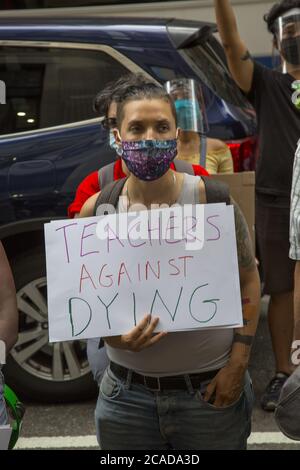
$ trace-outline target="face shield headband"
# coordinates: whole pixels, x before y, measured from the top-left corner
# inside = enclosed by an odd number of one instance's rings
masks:
[[[185,78],[179,78],[166,82],[165,87],[168,93],[173,100],[175,106],[177,118],[177,126],[184,132],[194,132],[199,134],[201,144],[200,145],[200,160],[199,162],[204,168],[206,163],[206,136],[209,130],[208,120],[207,118],[205,102],[201,85],[193,79]]]
[[[300,8],[297,8],[290,10],[276,20],[275,25],[275,33],[277,44],[282,60],[283,72],[286,73],[291,73],[300,69]]]

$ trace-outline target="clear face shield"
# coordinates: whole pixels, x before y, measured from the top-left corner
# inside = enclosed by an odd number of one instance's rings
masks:
[[[300,71],[300,8],[296,8],[290,10],[276,20],[275,25],[275,33],[277,42],[277,46],[282,59],[283,71],[285,73],[292,73],[296,71]]]
[[[169,81],[164,85],[169,95],[173,98],[176,110],[178,127],[180,128],[182,132],[196,132],[200,137],[200,143],[201,153],[200,164],[205,167],[206,153],[206,135],[209,129],[203,95],[201,87],[194,79],[176,79]]]

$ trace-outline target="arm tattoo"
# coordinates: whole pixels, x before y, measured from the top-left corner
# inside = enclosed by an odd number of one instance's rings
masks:
[[[251,270],[255,268],[255,258],[253,253],[252,244],[249,233],[247,224],[243,215],[238,205],[233,201],[234,206],[235,222],[236,235],[238,256],[239,267],[244,269]]]
[[[236,333],[235,332],[233,341],[236,343],[236,342],[241,343],[247,346],[251,346],[253,342],[254,338],[254,336],[247,335],[243,335]]]
[[[251,55],[249,51],[246,51],[245,53],[241,58],[242,61],[246,61],[250,59],[252,59]]]
[[[243,323],[245,327],[249,326],[249,325],[252,321],[252,320],[256,318],[256,306],[249,303],[250,304],[243,305]]]
[[[245,311],[245,306],[249,305],[251,302],[249,298],[243,298],[242,301],[242,305]],[[243,318],[243,322],[244,326],[248,326],[248,325],[250,322],[250,320],[245,318],[244,316]]]

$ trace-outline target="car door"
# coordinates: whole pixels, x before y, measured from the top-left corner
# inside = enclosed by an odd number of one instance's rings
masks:
[[[107,83],[128,72],[128,67],[115,57],[112,49],[102,45],[51,43],[27,41],[1,41],[0,29],[0,77],[6,88],[6,103],[0,105],[0,235],[8,255],[13,271],[16,285],[20,320],[19,340],[8,359],[6,367],[6,378],[19,393],[39,400],[66,401],[87,396],[94,392],[93,384],[85,353],[85,343],[80,342],[56,344],[48,344],[48,324],[43,223],[51,219],[68,216],[66,210],[78,185],[88,174],[111,161],[114,157],[107,144],[107,134],[102,130],[99,119],[93,112],[93,98]]]

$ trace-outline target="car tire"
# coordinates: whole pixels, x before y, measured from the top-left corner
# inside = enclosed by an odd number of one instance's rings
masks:
[[[85,342],[48,343],[48,323],[46,293],[46,272],[44,246],[33,250],[29,251],[11,261],[11,265],[15,281],[19,311],[19,339],[8,358],[4,370],[6,382],[23,398],[41,402],[56,403],[63,403],[89,399],[96,397],[97,387],[94,381],[87,362]],[[41,348],[29,356],[40,344]],[[31,314],[26,314],[24,310]]]

